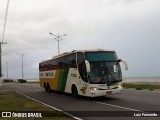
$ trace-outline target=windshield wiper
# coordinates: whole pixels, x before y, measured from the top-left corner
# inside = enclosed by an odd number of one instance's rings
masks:
[[[116,78],[114,76],[109,69],[109,66],[105,64],[106,67],[105,72],[107,75],[107,85],[109,86],[113,83],[117,82]],[[114,81],[111,80],[110,82],[109,78],[110,80],[109,75],[111,75],[111,77],[112,77]]]

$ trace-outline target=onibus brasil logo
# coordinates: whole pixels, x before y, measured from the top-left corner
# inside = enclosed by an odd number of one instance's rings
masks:
[[[12,117],[23,117],[21,118],[26,117],[42,117],[42,114],[39,112],[2,112],[2,116],[1,117],[9,118]]]

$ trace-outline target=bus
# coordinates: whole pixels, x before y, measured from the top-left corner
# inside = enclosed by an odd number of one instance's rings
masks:
[[[44,88],[46,92],[55,91],[70,93],[76,98],[80,95],[81,96],[93,97],[97,97],[120,93],[122,89],[122,74],[120,64],[120,62],[124,63],[126,71],[127,69],[128,71],[128,66],[126,62],[123,60],[118,58],[115,51],[113,50],[95,49],[91,49],[89,50],[75,50],[71,52],[67,52],[53,57],[50,59],[43,61],[39,64],[39,70],[40,86]]]

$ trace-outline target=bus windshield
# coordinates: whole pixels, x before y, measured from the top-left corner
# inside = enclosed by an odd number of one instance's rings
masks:
[[[122,81],[122,79],[120,65],[118,62],[118,59],[115,52],[89,52],[85,54],[86,59],[90,62],[90,77],[89,82],[92,84],[103,84],[112,85],[110,84],[118,82]]]
[[[86,60],[88,60],[90,62],[105,61],[117,61],[118,60],[117,56],[115,52],[109,52],[111,51],[107,52],[105,51],[101,51],[99,52],[86,52],[85,54]]]

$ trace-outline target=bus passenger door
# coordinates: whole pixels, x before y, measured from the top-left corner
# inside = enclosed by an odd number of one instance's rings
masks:
[[[85,96],[87,96],[88,91],[87,87],[88,89],[88,83],[87,74],[85,62],[84,55],[83,53],[79,52],[78,54],[77,52],[77,57],[78,71],[79,75],[78,84],[80,91],[79,89],[79,94]]]

